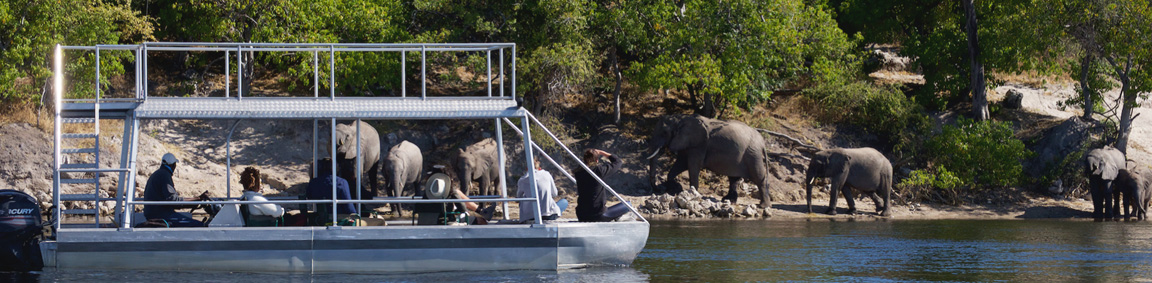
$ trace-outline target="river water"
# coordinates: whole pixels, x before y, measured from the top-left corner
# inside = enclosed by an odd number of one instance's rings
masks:
[[[15,279],[38,280],[44,282],[155,282],[182,281],[249,282],[460,282],[617,282],[684,281],[735,282],[751,281],[858,282],[952,281],[1109,282],[1152,281],[1152,222],[1098,222],[1071,220],[819,220],[752,221],[654,221],[647,246],[630,267],[604,267],[557,271],[510,271],[490,272],[354,275],[345,274],[311,275],[260,274],[246,273],[48,271],[29,274],[0,274]]]

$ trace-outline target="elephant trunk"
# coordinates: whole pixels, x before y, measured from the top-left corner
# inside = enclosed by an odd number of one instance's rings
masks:
[[[657,156],[658,156],[661,151],[662,151],[662,147],[657,147],[653,152],[653,153],[646,157],[646,159],[651,160]]]

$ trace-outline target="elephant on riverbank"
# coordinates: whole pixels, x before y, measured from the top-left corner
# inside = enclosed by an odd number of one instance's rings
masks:
[[[880,152],[872,148],[844,148],[824,150],[816,153],[810,162],[806,173],[805,184],[807,195],[808,212],[812,214],[812,183],[815,178],[831,178],[830,201],[828,209],[825,213],[835,216],[839,193],[843,194],[849,206],[848,214],[854,214],[856,210],[852,189],[868,195],[876,205],[876,211],[882,216],[890,216],[890,212],[892,188],[892,166],[888,159]],[[883,196],[883,204],[879,199],[878,194]]]
[[[379,135],[375,128],[364,121],[358,122],[360,130],[360,160],[361,170],[360,174],[367,179],[369,185],[361,188],[361,198],[368,199],[378,195],[380,183],[378,178],[379,174],[381,146]],[[356,146],[357,128],[356,124],[336,124],[335,129],[336,155],[339,170],[338,176],[347,180],[354,190],[357,175],[355,171],[357,163],[355,159],[357,153]],[[369,186],[372,191],[367,191]]]
[[[390,148],[384,160],[384,173],[387,184],[387,190],[390,197],[397,197],[401,196],[406,188],[411,188],[414,192],[419,189],[419,182],[423,168],[423,156],[419,147],[406,140]],[[391,207],[397,216],[402,216],[399,204],[392,204]]]
[[[1109,146],[1102,148],[1094,149],[1089,152],[1086,158],[1086,172],[1088,176],[1093,206],[1093,218],[1100,219],[1119,217],[1120,195],[1118,191],[1114,190],[1114,181],[1118,175],[1125,167],[1126,163],[1124,154],[1118,150]]]
[[[728,121],[713,119],[697,115],[689,116],[667,116],[662,119],[662,124],[657,126],[649,142],[650,154],[646,157],[649,161],[649,182],[656,189],[658,156],[665,147],[674,156],[664,186],[669,194],[678,194],[683,190],[675,177],[688,170],[690,186],[699,188],[700,169],[705,169],[729,177],[729,191],[723,198],[735,203],[738,197],[737,188],[746,179],[754,183],[760,190],[761,206],[768,209],[771,205],[768,183],[769,174],[765,140],[756,130],[739,121]]]
[[[1124,204],[1123,206],[1125,218],[1135,217],[1139,220],[1147,220],[1146,214],[1150,201],[1152,201],[1152,171],[1138,165],[1124,170],[1120,171],[1113,185],[1115,189],[1123,194]]]
[[[478,195],[492,195],[496,193],[495,189],[498,185],[500,180],[497,148],[497,144],[494,139],[488,138],[459,150],[458,151],[454,161],[455,171],[461,187],[461,191],[468,193],[473,181],[479,181],[478,191]]]

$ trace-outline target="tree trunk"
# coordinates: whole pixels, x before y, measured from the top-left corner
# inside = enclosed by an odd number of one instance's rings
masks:
[[[1121,108],[1121,115],[1117,131],[1118,135],[1114,147],[1126,155],[1127,151],[1128,141],[1131,128],[1133,107],[1137,107],[1136,100],[1138,93],[1130,93],[1131,81],[1129,76],[1132,65],[1131,55],[1129,56],[1122,67],[1114,60],[1110,57],[1105,56],[1109,63],[1114,69],[1121,84],[1120,98]]]
[[[622,73],[619,64],[618,59],[617,52],[614,47],[610,56],[613,69],[613,73],[615,77],[615,86],[614,91],[615,105],[615,109],[614,124],[619,124],[621,117],[621,97],[622,77]]]
[[[963,0],[963,5],[967,15],[966,29],[971,69],[971,84],[973,103],[973,119],[979,121],[983,121],[989,118],[988,104],[982,62],[980,58],[980,50],[977,33],[977,24],[976,13],[973,2],[975,0]]]
[[[1083,106],[1084,113],[1083,114],[1083,119],[1091,121],[1094,110],[1094,103],[1091,90],[1089,89],[1088,80],[1088,73],[1090,69],[1089,67],[1092,61],[1090,53],[1086,52],[1082,60],[1081,65],[1080,84],[1082,92],[1082,98],[1084,99]]]

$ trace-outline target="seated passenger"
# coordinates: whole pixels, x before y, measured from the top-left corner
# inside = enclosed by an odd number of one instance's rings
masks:
[[[259,170],[253,167],[246,167],[241,174],[240,182],[244,192],[241,200],[256,201],[268,201],[261,193],[262,187]],[[278,218],[284,215],[284,208],[276,204],[266,203],[268,204],[247,204],[250,216],[269,216],[274,218]]]
[[[539,159],[534,159],[536,192],[536,196],[540,205],[540,210],[539,214],[542,220],[554,220],[559,218],[568,205],[567,199],[562,199],[553,202],[553,198],[557,193],[554,180],[551,174],[540,167]],[[530,174],[527,173],[517,181],[517,198],[531,198],[532,182],[529,178]],[[532,222],[536,205],[530,202],[521,202],[519,206],[520,219],[524,223],[528,223]]]
[[[445,225],[451,223],[486,224],[488,220],[492,218],[496,206],[489,206],[476,212],[478,205],[474,202],[463,202],[459,203],[419,203],[414,206],[414,212],[419,218],[418,225]],[[470,199],[458,189],[450,191],[451,179],[443,172],[431,175],[426,182],[426,187],[423,193],[423,199]]]
[[[173,174],[179,160],[170,152],[162,156],[161,165],[148,179],[145,186],[144,201],[204,201],[210,199],[207,191],[195,198],[187,198],[181,197],[174,187]],[[195,208],[200,205],[194,204],[190,205],[144,205],[143,211],[148,222],[163,223],[168,227],[202,227],[206,225],[202,222],[194,219],[187,213],[178,213],[174,209],[183,208]],[[209,209],[205,209],[211,214],[214,212]]]
[[[313,200],[326,199],[332,199],[332,185],[334,181],[336,185],[336,196],[338,200],[350,200],[351,196],[348,182],[344,179],[332,174],[332,170],[331,159],[325,158],[318,162],[317,176],[310,181],[306,190],[306,197]],[[357,210],[355,205],[351,203],[338,204],[337,210],[337,214],[344,215],[356,214]],[[331,204],[321,204],[327,211],[331,211]]]

